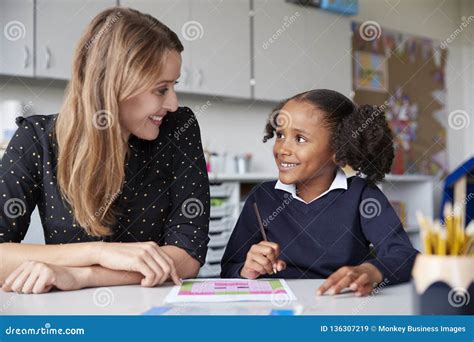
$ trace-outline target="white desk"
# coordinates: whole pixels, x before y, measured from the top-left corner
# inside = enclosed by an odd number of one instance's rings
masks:
[[[130,286],[117,286],[99,290],[94,288],[76,291],[64,292],[57,291],[44,294],[24,294],[6,293],[0,290],[0,315],[133,315],[140,314],[152,307],[165,305],[164,300],[172,285],[153,288],[144,288],[138,285]],[[368,297],[355,297],[353,293],[346,293],[336,296],[315,296],[315,290],[323,280],[287,280],[288,283],[298,298],[298,304],[302,305],[304,309],[303,314],[314,315],[408,315],[413,314],[412,303],[412,291],[411,284],[407,284],[385,287],[376,295]],[[254,307],[264,306],[269,307],[272,303],[241,303],[188,304],[202,306],[207,305],[224,308],[229,305],[236,306],[252,305]],[[95,303],[104,304],[108,305],[100,306]]]

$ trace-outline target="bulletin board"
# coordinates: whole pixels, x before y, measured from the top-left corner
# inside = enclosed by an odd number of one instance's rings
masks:
[[[440,178],[447,174],[446,129],[448,116],[445,110],[446,100],[445,69],[448,50],[440,47],[440,42],[425,38],[383,29],[375,22],[356,23],[352,22],[352,65],[354,100],[358,105],[367,104],[383,106],[394,136],[395,157],[392,169],[393,174],[423,174],[434,175]]]

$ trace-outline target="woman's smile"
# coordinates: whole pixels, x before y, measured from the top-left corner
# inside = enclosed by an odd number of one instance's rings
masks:
[[[149,119],[153,125],[160,127],[158,126],[160,126],[163,119],[166,115],[166,114],[164,115],[153,115],[149,117]]]

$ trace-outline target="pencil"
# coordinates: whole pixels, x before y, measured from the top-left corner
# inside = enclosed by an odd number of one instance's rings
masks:
[[[446,255],[446,241],[447,239],[446,234],[447,236],[446,231],[441,225],[438,219],[435,223],[435,229],[437,237],[437,241],[436,252],[437,255]]]
[[[463,255],[468,255],[466,256],[474,255],[474,221],[471,221],[468,225],[465,230],[465,239],[466,239],[462,252]]]
[[[438,220],[432,221],[430,218],[424,217],[420,211],[416,211],[416,216],[420,229],[420,233],[425,253],[429,255],[442,255],[455,256],[464,255],[469,256],[474,255],[474,221],[471,221],[464,229],[463,222],[462,207],[457,206],[453,208],[452,203],[446,203],[443,210],[444,218],[444,225]]]
[[[264,240],[264,241],[268,241],[267,237],[263,224],[258,208],[257,204],[258,203],[254,202],[254,208],[257,218],[262,236]],[[276,274],[277,272],[277,270],[273,264],[273,273]]]
[[[431,237],[430,239],[429,228],[425,223],[425,219],[421,213],[420,211],[416,211],[416,216],[418,223],[420,227],[420,233],[423,243],[425,254],[429,254],[428,255],[432,254]]]
[[[453,239],[454,235],[453,230],[453,218],[452,207],[451,203],[447,202],[444,207],[443,213],[444,215],[444,221],[447,233],[447,242],[450,254],[454,247],[454,243]]]

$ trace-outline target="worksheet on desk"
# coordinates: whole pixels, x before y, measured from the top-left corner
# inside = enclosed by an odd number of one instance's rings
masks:
[[[278,304],[298,300],[284,279],[260,279],[256,280],[240,279],[195,279],[183,280],[182,286],[174,286],[165,299],[166,303],[207,302],[226,302],[249,301],[268,301]]]

